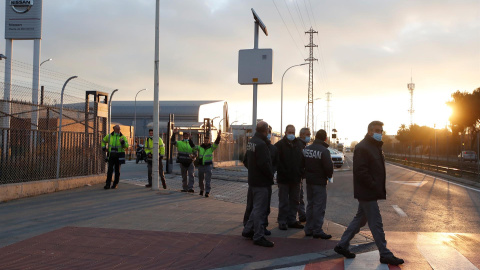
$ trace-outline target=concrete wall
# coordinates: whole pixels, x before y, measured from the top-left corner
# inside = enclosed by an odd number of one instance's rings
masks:
[[[91,185],[105,182],[106,177],[105,174],[98,175],[77,177],[48,180],[35,181],[22,183],[0,185],[0,201],[3,202],[11,200],[43,194],[81,187],[87,185]]]

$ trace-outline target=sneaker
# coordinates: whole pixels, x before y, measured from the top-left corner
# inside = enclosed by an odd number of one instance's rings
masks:
[[[253,231],[247,232],[249,233],[242,232],[242,236],[246,238],[252,239],[254,235],[254,232]]]
[[[268,235],[267,236],[271,235],[271,231],[266,228],[264,230],[264,235]]]
[[[145,187],[148,188],[152,187],[152,185],[150,184],[146,184]]]
[[[203,193],[205,192],[201,191],[199,193],[200,196],[203,196]]]
[[[265,247],[272,247],[274,246],[274,242],[270,241],[263,237],[259,239],[254,241],[254,244],[257,245]]]
[[[302,222],[306,222],[306,217],[301,217],[300,219],[299,217],[299,222],[304,223]]]
[[[335,252],[341,255],[342,255],[347,258],[355,258],[356,256],[356,255],[348,250],[343,248],[339,246],[336,246],[334,249]]]
[[[105,184],[104,189],[110,189],[110,185],[106,185]]]
[[[287,225],[285,224],[279,224],[279,229],[282,230],[287,230]]]
[[[313,238],[319,239],[318,238],[324,239],[328,239],[332,238],[332,235],[327,234],[323,232],[322,232],[318,234],[313,234]]]
[[[193,189],[189,189],[188,192],[190,193],[194,193],[194,190]]]
[[[298,221],[296,222],[288,225],[289,228],[303,229],[304,227],[304,225],[303,225],[299,222]]]
[[[209,195],[209,192],[206,192],[205,194],[205,198],[206,196],[208,199]]]
[[[384,264],[396,265],[403,264],[404,262],[404,260],[396,257],[392,255],[391,257],[380,257],[380,262]]]

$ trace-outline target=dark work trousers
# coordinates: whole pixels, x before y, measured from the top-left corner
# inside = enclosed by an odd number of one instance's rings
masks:
[[[246,225],[243,230],[244,233],[247,234],[254,230],[253,241],[258,240],[264,237],[265,227],[264,223],[267,216],[268,208],[268,200],[269,194],[268,187],[251,187],[252,196],[253,202],[253,208]]]
[[[339,243],[338,242],[338,246],[348,250],[350,243],[351,239],[359,232],[361,227],[365,226],[368,222],[369,227],[381,256],[384,257],[389,257],[394,255],[386,246],[387,244],[383,227],[382,219],[377,201],[359,201],[359,205],[358,210],[356,215],[343,234]]]
[[[113,183],[113,187],[114,186],[118,185],[120,177],[120,162],[118,154],[112,153],[110,153],[108,163],[107,177],[106,182],[106,186],[110,187],[114,166],[115,168],[115,178]]]
[[[194,174],[195,168],[193,162],[186,166],[181,163],[180,164],[182,179],[182,186],[183,190],[193,190],[194,182]],[[188,184],[187,181],[187,176],[188,178]]]
[[[327,199],[326,185],[315,185],[307,184],[306,188],[307,192],[307,197],[308,203],[306,213],[307,220],[305,226],[304,230],[306,234],[311,234],[309,233],[318,234],[324,232],[322,228],[324,221]]]
[[[205,191],[206,193],[210,193],[211,187],[211,182],[212,170],[213,164],[208,164],[210,165],[202,165],[198,166],[198,172],[199,186],[201,191]]]
[[[163,168],[163,164],[161,159],[159,159],[159,176],[160,176],[163,188],[166,189],[166,182]],[[151,160],[147,160],[148,176],[148,184],[151,185],[152,185],[152,181],[153,161]]]
[[[278,216],[278,220],[277,218],[279,224],[285,224],[289,225],[296,222],[296,216],[298,209],[299,203],[300,187],[300,183],[283,184],[279,183],[278,184],[279,207]]]
[[[299,219],[303,219],[306,218],[306,210],[304,198],[304,190],[305,182],[304,184],[305,179],[302,179],[300,183],[300,193],[299,202],[298,213],[298,217]]]
[[[253,197],[251,187],[250,189],[250,185],[248,189],[247,196],[246,209],[244,214],[243,225],[245,226],[247,223],[251,213],[253,209]],[[269,193],[268,200],[268,204],[267,217],[266,215],[264,226],[265,224],[265,228],[268,227],[268,217],[271,211],[271,200],[272,190],[272,186],[268,186]]]

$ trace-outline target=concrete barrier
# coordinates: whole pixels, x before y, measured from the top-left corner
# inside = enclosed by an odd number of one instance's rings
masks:
[[[100,183],[104,182],[106,178],[106,174],[97,175],[76,177],[58,179],[44,180],[28,182],[0,185],[0,201],[3,202],[16,199],[50,193],[70,189],[81,187],[87,185],[91,185]]]

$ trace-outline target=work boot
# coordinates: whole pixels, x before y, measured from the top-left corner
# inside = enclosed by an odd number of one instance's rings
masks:
[[[206,196],[208,199],[209,195],[209,192],[206,192],[205,194],[205,198]]]
[[[342,255],[347,258],[355,258],[356,256],[356,255],[348,250],[343,248],[339,246],[336,246],[334,249],[335,252]]]
[[[152,187],[152,185],[150,184],[146,184],[145,187],[148,188]]]
[[[304,225],[303,225],[299,222],[298,221],[296,222],[288,225],[289,228],[303,229],[304,227]]]
[[[287,225],[285,224],[279,224],[279,229],[282,230],[287,230]]]
[[[242,232],[242,236],[246,238],[252,239],[254,235],[254,232],[253,231],[247,232],[249,233]]]
[[[396,257],[392,255],[391,257],[380,257],[380,262],[384,264],[396,265],[403,264],[404,262],[404,260]]]
[[[257,245],[265,247],[272,247],[274,246],[274,242],[270,241],[263,237],[259,239],[254,241],[254,244]]]
[[[201,196],[203,196],[204,191],[202,189],[199,194]]]
[[[318,234],[313,234],[313,238],[319,239],[318,238],[324,239],[328,239],[332,238],[332,235],[327,234],[323,232],[322,232]]]
[[[105,184],[104,189],[110,189],[110,185],[106,185]]]

